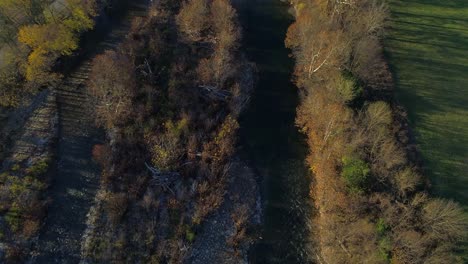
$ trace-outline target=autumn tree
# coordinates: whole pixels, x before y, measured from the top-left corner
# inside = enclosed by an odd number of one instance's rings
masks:
[[[235,51],[239,43],[240,35],[239,27],[236,23],[237,19],[237,15],[235,10],[227,0],[214,0],[209,7],[210,7],[210,18],[209,22],[211,35],[209,38],[213,41],[213,52],[210,57],[201,59],[197,70],[200,80],[206,85],[212,85],[217,87],[222,86],[227,79],[233,75],[236,70],[235,65],[233,62]]]
[[[287,47],[293,51],[296,59],[296,74],[304,78],[309,78],[325,66],[335,66],[346,49],[343,45],[343,35],[341,31],[331,28],[329,22],[323,19],[320,14],[309,12],[301,12],[297,18],[295,23],[289,28],[285,42]]]
[[[15,74],[6,72],[0,72],[0,79],[1,77],[0,86],[0,106],[5,107],[15,107],[19,105],[21,97],[19,91],[21,88],[19,84],[20,79],[16,78]]]
[[[177,23],[181,32],[186,36],[188,40],[193,41],[198,41],[202,40],[203,35],[209,27],[208,21],[209,11],[209,7],[208,0],[190,0],[183,3],[180,12],[176,18]]]
[[[453,252],[457,244],[466,234],[466,220],[460,208],[455,203],[437,199],[430,199],[424,191],[424,179],[408,156],[405,147],[404,129],[395,113],[395,104],[387,94],[380,94],[391,82],[391,76],[382,59],[381,39],[388,14],[387,6],[381,1],[363,0],[290,0],[296,12],[296,21],[288,30],[285,44],[291,50],[296,62],[294,79],[300,89],[301,103],[298,108],[296,122],[307,136],[310,153],[307,160],[314,175],[314,182],[311,191],[317,210],[318,234],[319,262],[338,263],[452,263],[456,258]]]
[[[67,0],[64,6],[55,7],[53,4],[45,10],[45,22],[40,24],[25,25],[20,28],[18,34],[18,40],[22,43],[28,46],[31,50],[27,61],[24,66],[25,76],[26,80],[39,86],[48,83],[52,76],[56,76],[49,71],[59,56],[65,56],[69,55],[78,48],[79,34],[84,31],[92,28],[94,24],[93,17],[96,15],[95,10],[94,1],[74,0]]]
[[[240,37],[239,25],[236,24],[237,19],[237,15],[235,9],[233,8],[228,0],[214,0],[211,5],[211,17],[212,29],[216,43],[217,49],[221,49],[229,51],[237,45]]]
[[[128,57],[120,52],[110,51],[106,51],[105,53],[96,57],[93,61],[90,75],[88,88],[89,92],[94,98],[96,109],[96,115],[98,122],[104,126],[109,128],[125,121],[132,111],[132,100],[135,94],[135,88],[136,82],[133,61]]]
[[[394,180],[398,190],[400,196],[405,196],[417,190],[418,186],[422,184],[422,179],[421,175],[418,174],[414,168],[406,167],[398,172],[395,176],[395,180]]]
[[[458,241],[464,238],[467,232],[467,220],[462,208],[457,204],[452,201],[437,199],[432,199],[423,207],[423,227],[432,240],[439,242],[450,241]]]
[[[43,22],[43,11],[47,6],[51,4],[51,0],[0,0],[0,20],[3,21],[10,27],[17,32],[20,26],[26,24],[38,24]]]
[[[30,92],[29,87],[21,84],[24,80],[21,67],[27,59],[28,50],[18,44],[17,34],[20,28],[26,25],[38,24],[44,22],[43,9],[51,2],[47,0],[37,0],[33,1],[27,0],[1,0],[0,3],[0,92],[1,96],[0,101],[0,105],[5,106],[18,106],[23,96]]]

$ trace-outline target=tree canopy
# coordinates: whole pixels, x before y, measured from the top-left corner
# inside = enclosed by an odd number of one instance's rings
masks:
[[[95,0],[66,0],[62,1],[40,0],[0,0],[0,49],[3,56],[9,58],[2,61],[0,65],[0,94],[9,95],[0,99],[0,105],[11,106],[17,105],[19,97],[27,92],[32,92],[58,78],[59,75],[50,71],[59,57],[71,55],[79,46],[79,38],[82,32],[93,28],[96,14],[96,5]]]

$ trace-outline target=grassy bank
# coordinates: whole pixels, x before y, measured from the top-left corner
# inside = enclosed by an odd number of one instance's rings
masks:
[[[444,1],[440,0],[427,1],[413,0],[389,0],[392,13],[391,27],[386,43],[386,47],[397,82],[397,98],[408,111],[410,123],[415,132],[416,139],[424,161],[425,168],[432,181],[434,191],[439,195],[457,200],[468,209],[468,194],[466,190],[468,183],[468,74],[468,3],[463,0]]]
[[[468,18],[468,2],[461,0],[447,1],[437,0],[424,2],[416,0],[405,1],[397,0],[390,0],[390,6],[392,13],[391,27],[386,43],[386,48],[397,84],[396,93],[398,99],[408,111],[410,124],[414,130],[417,143],[424,162],[426,173],[430,178],[433,186],[432,190],[435,194],[458,201],[468,213],[468,194],[466,190],[468,183],[468,84]],[[462,250],[464,261],[468,261],[468,247],[466,243]]]

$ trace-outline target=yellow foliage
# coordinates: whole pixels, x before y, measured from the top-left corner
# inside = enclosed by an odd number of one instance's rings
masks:
[[[70,16],[64,21],[64,25],[69,29],[75,32],[81,32],[87,30],[92,29],[94,25],[93,17],[96,15],[95,10],[95,5],[94,1],[88,1],[87,5],[78,0],[68,0],[67,3],[69,7],[70,11]]]
[[[70,55],[78,46],[78,36],[72,32],[67,28],[63,25],[53,24],[46,24],[44,25],[37,25],[25,26],[20,29],[18,36],[18,40],[23,43],[29,46],[33,51],[33,53],[35,49],[40,49],[45,53],[54,53],[62,55]]]
[[[28,46],[31,50],[25,69],[25,76],[28,81],[41,84],[46,80],[51,67],[56,59],[60,56],[64,56],[71,55],[73,51],[78,48],[79,34],[84,31],[92,28],[94,24],[93,18],[95,15],[95,1],[67,0],[67,12],[66,17],[60,17],[60,19],[47,19],[44,24],[36,25],[26,25],[19,28],[18,37],[19,42]],[[54,11],[49,10],[52,18]]]
[[[28,63],[26,67],[25,76],[28,81],[38,80],[42,80],[46,78],[47,78],[46,69],[47,71],[47,56],[46,51],[40,48],[37,48],[39,49],[35,49],[29,56],[28,59]]]
[[[37,47],[47,39],[47,28],[46,28],[42,25],[30,25],[28,26],[24,26],[20,28],[18,35],[18,39],[20,42],[25,44],[31,47]]]

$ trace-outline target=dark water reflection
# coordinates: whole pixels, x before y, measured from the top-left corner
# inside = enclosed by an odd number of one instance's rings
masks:
[[[293,17],[288,14],[288,4],[277,0],[248,0],[239,2],[239,12],[245,33],[243,47],[247,52],[249,59],[257,64],[259,73],[259,80],[251,102],[251,106],[241,119],[241,142],[247,159],[251,162],[251,166],[259,173],[262,179],[262,191],[264,211],[262,237],[251,253],[251,263],[310,263],[308,249],[311,245],[308,224],[308,219],[311,215],[311,206],[308,194],[310,178],[305,162],[307,151],[304,137],[295,126],[295,111],[298,104],[297,90],[290,80],[294,61],[288,56],[289,52],[284,46],[284,39],[288,27],[293,21]]]

